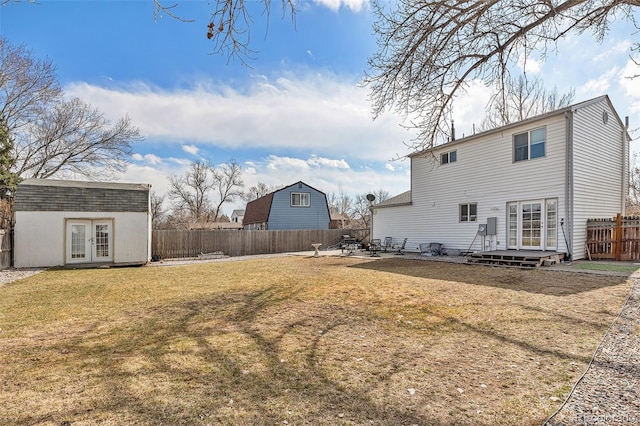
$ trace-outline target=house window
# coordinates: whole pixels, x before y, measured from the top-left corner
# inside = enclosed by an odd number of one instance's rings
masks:
[[[441,158],[440,163],[442,164],[446,164],[456,162],[457,158],[457,153],[456,150],[444,153],[441,154]]]
[[[477,203],[468,203],[466,204],[460,204],[459,209],[459,214],[460,222],[477,222]]]
[[[545,156],[545,150],[546,128],[541,128],[515,135],[513,143],[514,162],[528,160]]]
[[[309,207],[310,205],[310,193],[298,193],[295,192],[291,193],[291,206],[294,207]]]

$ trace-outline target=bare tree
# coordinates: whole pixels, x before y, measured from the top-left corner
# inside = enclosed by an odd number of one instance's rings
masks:
[[[132,126],[129,116],[122,118],[112,125],[101,112],[77,98],[67,101],[59,101],[47,111],[43,112],[37,120],[25,127],[26,132],[20,132],[15,143],[15,171],[20,177],[47,178],[58,175],[73,176],[78,175],[98,180],[112,179],[125,169],[131,153],[131,143],[142,139],[138,129]]]
[[[388,199],[389,197],[389,192],[382,189],[378,189],[370,193],[376,198],[371,202],[368,198],[369,193],[362,193],[355,196],[351,212],[351,216],[352,218],[361,222],[361,227],[369,232],[371,221],[371,213],[370,208],[373,204],[377,204]]]
[[[488,105],[488,110],[484,120],[479,130],[487,130],[505,125],[548,112],[567,106],[573,101],[575,90],[571,89],[560,96],[556,87],[550,90],[545,89],[542,79],[537,76],[530,80],[524,75],[520,75],[516,80],[509,77],[504,90],[495,94]]]
[[[627,196],[626,203],[626,208],[627,214],[632,215],[640,215],[640,166],[638,166],[638,153],[635,153],[633,157],[632,163],[633,165],[630,169],[629,192]]]
[[[131,144],[142,139],[139,130],[132,125],[128,116],[111,123],[101,112],[78,99],[65,100],[55,76],[55,68],[49,62],[36,60],[26,48],[13,46],[4,39],[0,37],[0,118],[11,142],[12,172],[22,178],[28,177],[45,178],[56,176],[82,176],[100,180],[109,180],[124,169],[131,152]]]
[[[251,28],[254,23],[253,15],[258,14],[264,17],[268,21],[271,15],[271,0],[264,0],[256,2],[248,2],[244,0],[217,0],[213,2],[214,6],[206,30],[206,37],[213,42],[213,53],[226,55],[229,59],[236,58],[246,65],[256,52],[251,47]],[[155,17],[162,13],[183,21],[188,21],[180,16],[176,10],[178,3],[168,4],[160,0],[154,0],[155,8]],[[296,9],[295,0],[281,0],[281,10],[283,18],[289,15],[294,23]],[[253,10],[254,7],[258,8],[259,4],[260,9]]]
[[[364,83],[371,88],[374,115],[378,116],[386,110],[393,109],[409,117],[418,134],[411,147],[415,149],[428,148],[446,140],[449,133],[448,119],[455,97],[462,92],[472,80],[478,79],[493,87],[494,93],[503,93],[509,81],[510,71],[520,58],[527,58],[536,50],[543,59],[558,40],[571,34],[581,34],[586,31],[593,32],[599,41],[605,38],[611,19],[624,19],[634,22],[633,6],[640,6],[639,0],[570,0],[555,2],[544,0],[521,2],[502,0],[451,1],[437,0],[402,0],[391,4],[382,0],[372,0],[376,19],[374,30],[378,38],[378,52],[369,59],[370,69]]]
[[[63,93],[56,76],[56,69],[50,62],[36,59],[24,46],[14,46],[4,38],[0,36],[0,115],[9,133],[15,132],[32,122],[38,120],[49,107],[59,101]]]
[[[228,202],[233,202],[237,197],[241,197],[243,193],[242,190],[244,184],[241,177],[241,168],[234,159],[226,163],[221,165],[217,168],[212,168],[214,188],[217,196],[216,199],[217,201],[214,205],[213,214],[214,222],[218,219],[221,213],[221,209],[224,204]]]
[[[226,202],[231,202],[242,193],[241,168],[232,160],[217,168],[208,162],[202,161],[195,161],[191,163],[188,171],[182,176],[173,176],[169,177],[170,188],[168,194],[169,198],[174,202],[175,211],[183,211],[193,220],[199,222],[216,221],[220,213],[221,208]],[[210,198],[213,192],[215,199]]]
[[[258,184],[249,188],[248,190],[241,195],[241,198],[248,203],[249,202],[268,194],[275,191],[275,190],[280,189],[276,186],[270,186],[262,182],[258,182]]]
[[[166,213],[164,206],[165,195],[160,196],[155,192],[152,191],[150,195],[150,203],[151,209],[152,225],[153,229],[161,229],[163,220]]]
[[[212,166],[208,163],[200,161],[195,161],[190,164],[189,169],[184,175],[180,176],[174,175],[169,177],[170,188],[168,194],[169,198],[174,202],[174,210],[186,211],[192,219],[198,222],[208,220],[210,215],[210,202],[207,195],[211,188],[210,173],[210,169]]]

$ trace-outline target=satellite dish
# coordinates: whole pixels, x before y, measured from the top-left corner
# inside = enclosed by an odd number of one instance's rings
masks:
[[[366,197],[368,201],[373,202],[375,200],[375,196],[372,194],[367,194]]]

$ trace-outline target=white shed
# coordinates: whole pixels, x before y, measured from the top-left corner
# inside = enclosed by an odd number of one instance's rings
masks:
[[[91,182],[40,179],[26,179],[18,185],[14,200],[14,264],[15,268],[36,267],[47,267],[80,264],[112,265],[123,264],[147,264],[151,258],[151,236],[150,185],[145,184]]]

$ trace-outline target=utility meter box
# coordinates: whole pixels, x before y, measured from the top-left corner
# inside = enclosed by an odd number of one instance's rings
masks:
[[[487,225],[485,224],[479,224],[478,227],[478,235],[482,236],[486,236],[487,234]]]
[[[497,217],[490,217],[488,218],[487,219],[487,235],[497,235]]]

